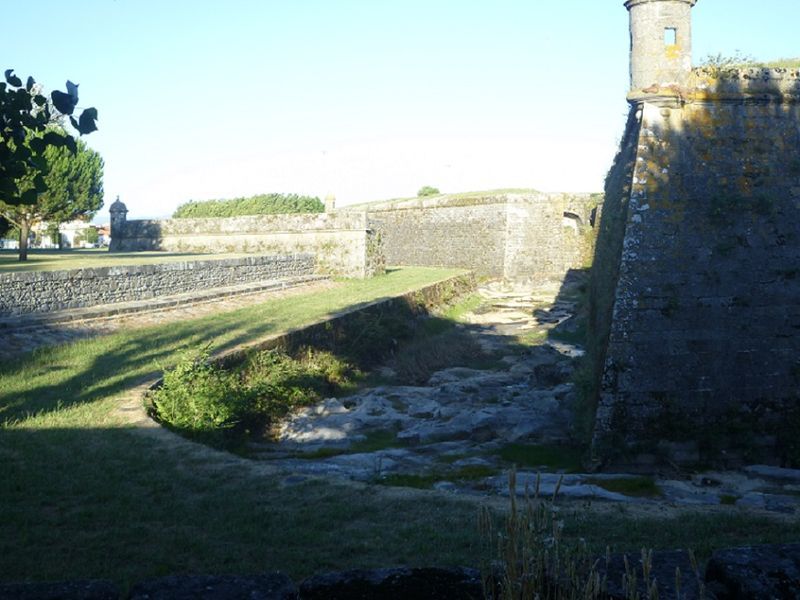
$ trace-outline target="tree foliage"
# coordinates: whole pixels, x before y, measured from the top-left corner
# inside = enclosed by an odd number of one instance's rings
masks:
[[[103,206],[103,177],[104,161],[97,152],[87,147],[83,141],[77,140],[77,152],[73,154],[65,148],[51,147],[46,150],[45,155],[48,162],[49,171],[45,177],[46,190],[40,194],[36,206],[42,219],[59,223],[67,222],[83,217],[91,218]]]
[[[14,73],[12,68],[5,72],[5,82],[0,82],[0,201],[9,204],[35,204],[39,193],[45,190],[44,176],[48,171],[45,153],[48,147],[66,147],[73,152],[77,151],[76,140],[70,135],[63,135],[56,131],[47,131],[50,125],[67,121],[81,136],[96,130],[97,109],[88,107],[79,115],[75,112],[78,101],[78,86],[70,81],[66,82],[67,92],[53,91],[49,99],[41,93],[41,89],[32,77],[28,77],[25,85]],[[19,182],[29,176],[29,184],[25,189],[20,189]],[[31,133],[42,134],[31,138]]]
[[[90,227],[85,230],[85,239],[87,243],[92,244],[98,244],[99,240],[99,235],[98,231],[96,227]]]
[[[47,191],[46,175],[50,172],[46,152],[52,148],[65,148],[74,154],[78,151],[77,143],[74,137],[67,132],[54,129],[52,125],[70,126],[80,135],[88,134],[96,130],[97,110],[91,107],[76,113],[78,101],[78,84],[66,81],[67,92],[53,91],[48,100],[32,77],[28,77],[24,84],[11,68],[4,72],[5,81],[0,83],[0,204],[4,207],[3,216],[20,228],[20,260],[27,260],[27,237],[31,221],[41,194]],[[22,225],[9,214],[23,214]]]
[[[0,200],[0,214],[20,230],[20,256],[23,261],[27,247],[27,237],[33,225],[42,222],[62,223],[79,218],[91,218],[103,204],[103,161],[99,154],[87,147],[83,141],[74,139],[75,153],[64,145],[48,145],[42,154],[48,164],[45,174],[30,168],[24,176],[14,181],[21,195],[27,194],[31,189],[36,191],[35,202],[15,204]],[[66,138],[66,133],[51,128],[43,134],[34,134],[24,141],[24,145],[35,145],[36,140],[46,136],[59,135]],[[41,192],[35,188],[38,177],[44,181],[44,188]]]
[[[173,214],[173,218],[233,217],[238,216],[276,214],[305,213],[315,213],[324,212],[324,205],[318,197],[311,197],[292,194],[273,194],[256,195],[252,197],[223,200],[190,201],[179,206]]]
[[[425,197],[439,195],[441,192],[437,188],[430,186],[424,186],[418,191],[417,196],[420,197]]]

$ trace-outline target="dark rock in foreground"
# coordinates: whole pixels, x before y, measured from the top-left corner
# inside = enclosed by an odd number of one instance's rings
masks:
[[[396,569],[357,570],[313,576],[302,583],[300,587],[300,597],[304,600],[448,600],[454,599],[467,600],[479,600],[484,598],[480,572],[474,569],[458,568],[394,568]]]
[[[0,600],[117,600],[120,596],[118,588],[112,582],[101,580],[90,580],[88,581],[54,582],[36,583],[16,583],[0,584]]]
[[[800,544],[787,544],[726,549],[715,552],[708,564],[706,574],[708,588],[715,593],[720,600],[732,600],[756,598],[788,600],[800,599]]]
[[[642,598],[648,598],[647,586],[656,581],[659,600],[673,600],[697,598],[701,597],[700,589],[701,585],[694,571],[689,553],[685,551],[654,551],[652,555],[649,581],[645,581],[642,555],[634,553],[612,555],[607,566],[604,559],[600,560],[597,569],[601,575],[607,575],[607,588],[609,600],[625,600],[630,597],[623,585],[623,579],[626,575],[625,558],[627,558],[629,572],[636,577],[638,595]],[[680,570],[680,582],[676,582],[676,569]],[[711,600],[713,596],[705,594],[706,600]],[[702,571],[699,577],[702,583]]]
[[[292,581],[285,575],[278,573],[258,576],[171,576],[142,582],[133,587],[130,594],[130,600],[297,600],[297,590]]]

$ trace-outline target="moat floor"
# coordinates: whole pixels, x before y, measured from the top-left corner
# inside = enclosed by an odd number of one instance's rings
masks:
[[[283,470],[289,483],[320,475],[384,484],[425,487],[456,494],[509,495],[508,470],[511,462],[524,461],[517,469],[516,493],[558,494],[563,498],[643,504],[733,505],[791,514],[800,509],[800,471],[755,465],[735,472],[670,473],[649,477],[634,474],[580,473],[574,418],[577,397],[572,377],[581,348],[556,339],[568,338],[581,283],[579,279],[561,286],[544,286],[525,293],[505,291],[495,285],[481,288],[482,306],[465,317],[461,329],[476,338],[482,350],[499,359],[483,370],[456,366],[433,373],[423,385],[393,385],[391,363],[381,370],[390,382],[343,398],[331,398],[296,412],[275,431],[276,443],[253,444],[250,454]],[[572,466],[554,467],[558,462],[573,462]],[[545,453],[540,465],[535,464],[536,456]],[[552,333],[557,325],[562,335]]]

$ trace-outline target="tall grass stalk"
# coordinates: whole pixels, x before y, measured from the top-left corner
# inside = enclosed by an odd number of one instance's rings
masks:
[[[488,510],[482,510],[479,517],[479,528],[482,538],[488,542],[489,556],[495,558],[483,566],[484,595],[491,600],[519,600],[536,598],[542,600],[585,600],[599,598],[605,587],[605,578],[600,575],[582,540],[568,541],[563,538],[564,523],[554,502],[562,485],[560,479],[550,500],[540,499],[540,481],[538,477],[532,497],[526,489],[525,502],[520,506],[516,498],[516,473],[513,469],[509,474],[510,509],[502,526],[495,530],[494,522]]]
[[[489,510],[485,507],[479,512],[478,529],[485,546],[482,573],[485,598],[492,600],[590,600],[608,598],[609,576],[611,561],[610,547],[606,548],[604,569],[598,569],[602,559],[591,555],[584,539],[568,540],[563,535],[565,520],[555,503],[563,481],[558,482],[551,499],[540,498],[540,477],[537,478],[532,496],[527,489],[521,506],[516,497],[517,480],[515,469],[509,473],[509,510],[503,522],[498,526]],[[639,567],[631,564],[627,555],[623,555],[622,591],[626,600],[659,600],[659,583],[654,575],[652,550],[642,548]],[[705,599],[705,588],[697,561],[693,553],[689,551],[690,562],[697,584],[697,595],[690,598]],[[689,600],[690,596],[682,593],[682,575],[676,567],[674,586],[677,600]]]

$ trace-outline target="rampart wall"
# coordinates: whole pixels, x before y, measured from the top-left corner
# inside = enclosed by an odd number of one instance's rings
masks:
[[[508,194],[462,197],[457,196],[410,200],[371,205],[368,215],[370,227],[380,234],[388,264],[455,267],[469,268],[483,275],[500,277],[515,284],[563,277],[567,270],[585,265],[590,257],[593,238],[591,234],[594,212],[601,199],[600,195],[578,194],[547,194],[531,192],[522,194]]]
[[[635,98],[626,136],[635,140],[635,154],[629,151],[608,181],[623,178],[615,194],[608,194],[598,245],[619,268],[606,270],[605,281],[595,283],[593,302],[602,306],[601,289],[613,290],[613,314],[605,349],[594,439],[596,453],[607,460],[645,462],[659,458],[680,462],[763,460],[800,464],[800,173],[800,71],[745,70],[734,77],[715,80],[702,71],[694,72],[699,87],[694,90],[664,90],[645,98]]]
[[[316,268],[319,273],[361,278],[383,272],[384,262],[379,240],[367,226],[367,216],[363,213],[325,213],[321,214],[271,215],[224,218],[150,220],[131,220],[113,228],[111,251],[132,251],[155,250],[175,252],[250,253],[283,255],[288,254],[312,254],[316,256]]]
[[[353,277],[365,277],[382,272],[386,265],[454,267],[471,269],[482,275],[502,278],[518,284],[562,278],[569,269],[582,267],[591,260],[593,216],[603,196],[586,194],[550,194],[530,193],[452,196],[377,203],[323,214],[254,216],[250,217],[124,221],[112,230],[112,251],[160,250],[178,252],[214,252],[311,253],[316,255],[318,272]]]
[[[196,261],[134,266],[121,266],[46,272],[27,272],[0,274],[0,317],[72,309],[105,304],[142,300],[181,293],[245,283],[309,275],[315,273],[315,259],[311,253],[279,256],[250,256],[240,258]]]

